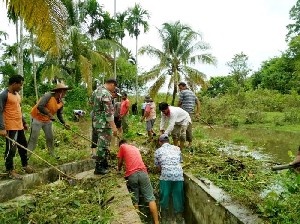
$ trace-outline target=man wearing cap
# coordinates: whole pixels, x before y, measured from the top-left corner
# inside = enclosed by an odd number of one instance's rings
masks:
[[[154,158],[154,162],[158,169],[161,173],[160,178],[160,205],[162,212],[162,219],[167,221],[169,210],[170,209],[169,204],[171,196],[177,223],[183,219],[182,215],[184,211],[184,194],[183,183],[184,185],[183,170],[181,164],[182,162],[181,151],[179,147],[169,144],[169,138],[167,134],[162,134],[159,138],[159,143],[160,147],[155,152]],[[165,222],[163,223],[169,223]]]
[[[70,129],[70,126],[66,124],[63,118],[63,107],[64,105],[62,100],[66,93],[70,88],[62,83],[58,83],[55,88],[54,88],[49,92],[45,94],[41,97],[36,105],[32,108],[31,113],[31,124],[30,135],[28,145],[28,149],[32,151],[36,148],[37,143],[39,134],[41,129],[45,132],[46,144],[49,151],[50,155],[57,158],[54,151],[54,140],[53,133],[52,122],[55,121],[54,115],[57,114],[57,118],[66,129]],[[28,156],[30,157],[30,153]]]
[[[129,126],[128,125],[128,117],[129,113],[130,103],[129,99],[127,97],[127,93],[124,93],[123,91],[122,95],[122,99],[120,112],[120,116],[122,124],[123,133],[128,133]]]
[[[149,97],[151,96],[146,96],[144,101],[147,103],[144,112],[142,119],[141,117],[141,121],[142,123],[145,119],[146,121],[146,130],[148,134],[149,139],[151,140],[153,136],[155,136],[156,135],[153,130],[154,122],[155,124],[156,114],[156,107],[155,103],[154,103],[152,98]]]
[[[160,131],[162,135],[164,133],[168,135],[172,135],[174,145],[178,146],[178,141],[180,141],[180,148],[183,149],[186,138],[186,132],[188,125],[192,122],[188,112],[179,107],[170,106],[165,102],[163,102],[159,104],[159,109],[161,112],[161,116]],[[168,122],[168,126],[165,130],[165,126]]]
[[[181,81],[178,85],[179,89],[180,89],[178,106],[188,112],[191,118],[196,117],[198,117],[200,113],[200,103],[198,99],[194,93],[190,90],[187,87],[186,83],[182,82]],[[186,139],[188,142],[188,147],[191,147],[192,141],[192,123],[190,123],[187,129],[186,134]],[[196,105],[196,114],[194,110]]]
[[[111,143],[112,135],[117,136],[117,130],[116,126],[114,122],[114,107],[112,101],[112,94],[115,90],[117,83],[115,79],[108,79],[103,86],[99,86],[94,92],[92,97],[93,113],[92,119],[95,130],[98,135],[97,147],[96,164],[94,174],[100,174],[102,175],[108,173],[107,166],[108,166],[107,157],[108,156],[110,143]]]

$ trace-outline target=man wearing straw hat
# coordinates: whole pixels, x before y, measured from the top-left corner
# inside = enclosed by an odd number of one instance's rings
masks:
[[[41,129],[45,132],[46,144],[50,155],[57,158],[54,151],[54,139],[53,135],[52,122],[55,121],[54,114],[56,113],[59,120],[65,128],[69,129],[71,127],[66,124],[63,118],[63,109],[64,103],[63,105],[62,99],[66,94],[66,93],[70,88],[62,83],[58,83],[55,88],[54,88],[49,92],[42,96],[36,105],[32,108],[31,113],[31,127],[29,140],[28,145],[28,149],[32,151],[36,148],[37,143],[39,134]]]
[[[15,171],[14,166],[13,159],[16,153],[16,144],[7,138],[15,140],[16,142],[25,147],[27,147],[27,143],[24,131],[28,128],[24,118],[22,115],[21,106],[21,98],[18,93],[22,88],[24,79],[21,75],[16,75],[9,78],[9,85],[7,89],[3,91],[0,95],[0,136],[7,136],[6,143],[6,148],[4,157],[6,170],[12,178],[18,179],[22,179],[22,176]],[[24,148],[18,146],[18,150],[23,168],[26,173],[32,173],[33,169],[28,165],[27,152]]]

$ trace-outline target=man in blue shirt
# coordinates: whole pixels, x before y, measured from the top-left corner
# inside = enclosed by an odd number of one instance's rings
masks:
[[[196,118],[199,116],[200,112],[200,102],[194,93],[189,89],[187,87],[186,83],[182,82],[180,82],[178,86],[180,91],[179,96],[179,101],[178,106],[182,108],[184,110],[188,112],[192,120],[195,116]],[[192,141],[192,123],[190,123],[186,131],[186,141],[188,141],[188,147],[191,147]],[[196,112],[195,109],[195,105],[196,107]]]

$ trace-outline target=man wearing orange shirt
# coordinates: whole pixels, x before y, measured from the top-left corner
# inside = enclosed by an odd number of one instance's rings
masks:
[[[24,79],[21,75],[16,75],[9,78],[9,85],[7,89],[3,91],[0,95],[0,135],[4,137],[7,136],[26,148],[27,147],[27,143],[24,131],[28,129],[28,127],[22,114],[21,107],[21,98],[18,92],[22,89]],[[13,158],[15,157],[16,151],[16,145],[8,139],[6,139],[6,148],[4,157],[6,170],[12,178],[22,179],[22,176],[17,173],[14,168]],[[25,172],[32,173],[33,169],[28,165],[27,152],[26,150],[19,146],[18,147],[18,152],[20,156],[22,165]]]
[[[129,113],[130,103],[129,98],[128,100],[127,95],[126,93],[122,93],[122,99],[120,112],[120,116],[122,124],[123,133],[128,133],[128,117]]]

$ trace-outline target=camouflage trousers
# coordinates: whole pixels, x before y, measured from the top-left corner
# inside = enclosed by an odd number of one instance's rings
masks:
[[[102,161],[108,156],[109,150],[110,145],[112,136],[112,129],[110,128],[102,128],[104,129],[98,128],[97,131],[98,135],[98,139],[97,143],[98,147],[97,151],[97,155],[99,159],[97,159],[101,162]]]

